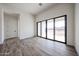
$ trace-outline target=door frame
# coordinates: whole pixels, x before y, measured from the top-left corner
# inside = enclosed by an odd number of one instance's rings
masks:
[[[60,16],[48,19],[40,21],[36,23],[37,27],[37,37],[38,37],[50,40],[62,43],[67,44],[67,15],[64,15]],[[55,20],[56,18],[60,18],[61,17],[65,17],[65,32],[64,30],[65,34],[65,42],[63,42],[55,40]],[[54,24],[54,39],[53,40],[48,38],[47,37],[47,21],[53,19],[54,21],[53,26]],[[41,24],[40,29],[42,29],[42,22],[45,21],[46,21],[46,37],[42,37],[42,35],[40,36],[38,36],[38,23],[40,23]],[[40,34],[42,31],[43,30],[40,30]]]

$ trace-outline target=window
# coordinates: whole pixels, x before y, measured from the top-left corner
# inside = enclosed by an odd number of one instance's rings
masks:
[[[65,15],[61,16],[49,19],[50,20],[41,21],[37,23],[38,27],[37,26],[38,31],[37,35],[38,33],[38,36],[48,39],[55,41],[57,41],[61,42],[66,43],[67,39],[67,33],[66,35],[67,29],[67,24],[65,23],[67,23],[66,19],[67,21],[67,17],[68,16]]]
[[[63,42],[65,42],[65,18],[63,17],[59,17],[61,18],[56,18],[55,21],[55,40]]]
[[[52,39],[53,41],[54,37],[54,23],[53,25],[54,21],[53,23],[54,20],[52,18],[51,20],[47,20],[47,37],[48,39]]]
[[[46,37],[46,21],[43,21],[42,24],[42,37]]]
[[[40,25],[41,27],[41,23],[39,21],[38,26],[38,36],[41,36],[41,31],[40,33],[41,30]]]

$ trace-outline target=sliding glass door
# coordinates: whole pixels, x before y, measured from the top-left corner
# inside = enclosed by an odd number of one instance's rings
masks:
[[[41,23],[39,21],[37,24],[38,29],[37,27],[38,34],[37,32],[38,37],[39,36],[41,36]]]
[[[47,37],[48,39],[52,39],[53,41],[54,37],[54,20],[52,18],[51,20],[47,20]]]
[[[67,29],[66,25],[67,27],[66,21],[67,23],[66,18],[67,20],[66,15],[64,15],[62,16],[57,17],[47,20],[38,22],[37,24],[38,26],[37,25],[38,33],[37,32],[38,36],[48,39],[55,41],[63,42],[66,43],[67,37],[66,31],[67,33],[66,29],[67,31],[66,27]]]
[[[41,30],[42,33],[42,37],[46,38],[46,21],[43,21],[42,24],[42,32]]]
[[[59,17],[61,18],[56,18],[55,21],[55,40],[62,42],[65,42],[65,18],[63,17]]]

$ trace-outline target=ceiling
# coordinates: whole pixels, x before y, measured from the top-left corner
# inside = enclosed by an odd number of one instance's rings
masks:
[[[11,7],[15,9],[21,10],[21,11],[30,13],[34,15],[35,15],[49,8],[50,7],[54,6],[56,4],[54,3],[42,3],[41,7],[40,5],[39,7],[39,3],[2,3],[6,6]]]

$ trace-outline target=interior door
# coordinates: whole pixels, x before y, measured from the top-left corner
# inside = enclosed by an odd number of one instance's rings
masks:
[[[16,35],[18,35],[17,31],[18,33],[17,28],[18,28],[17,24],[18,26],[17,22],[18,24],[17,19],[15,19],[11,21],[11,23],[12,25],[9,24],[9,29],[10,29],[12,33],[9,34],[10,37],[19,37]]]

